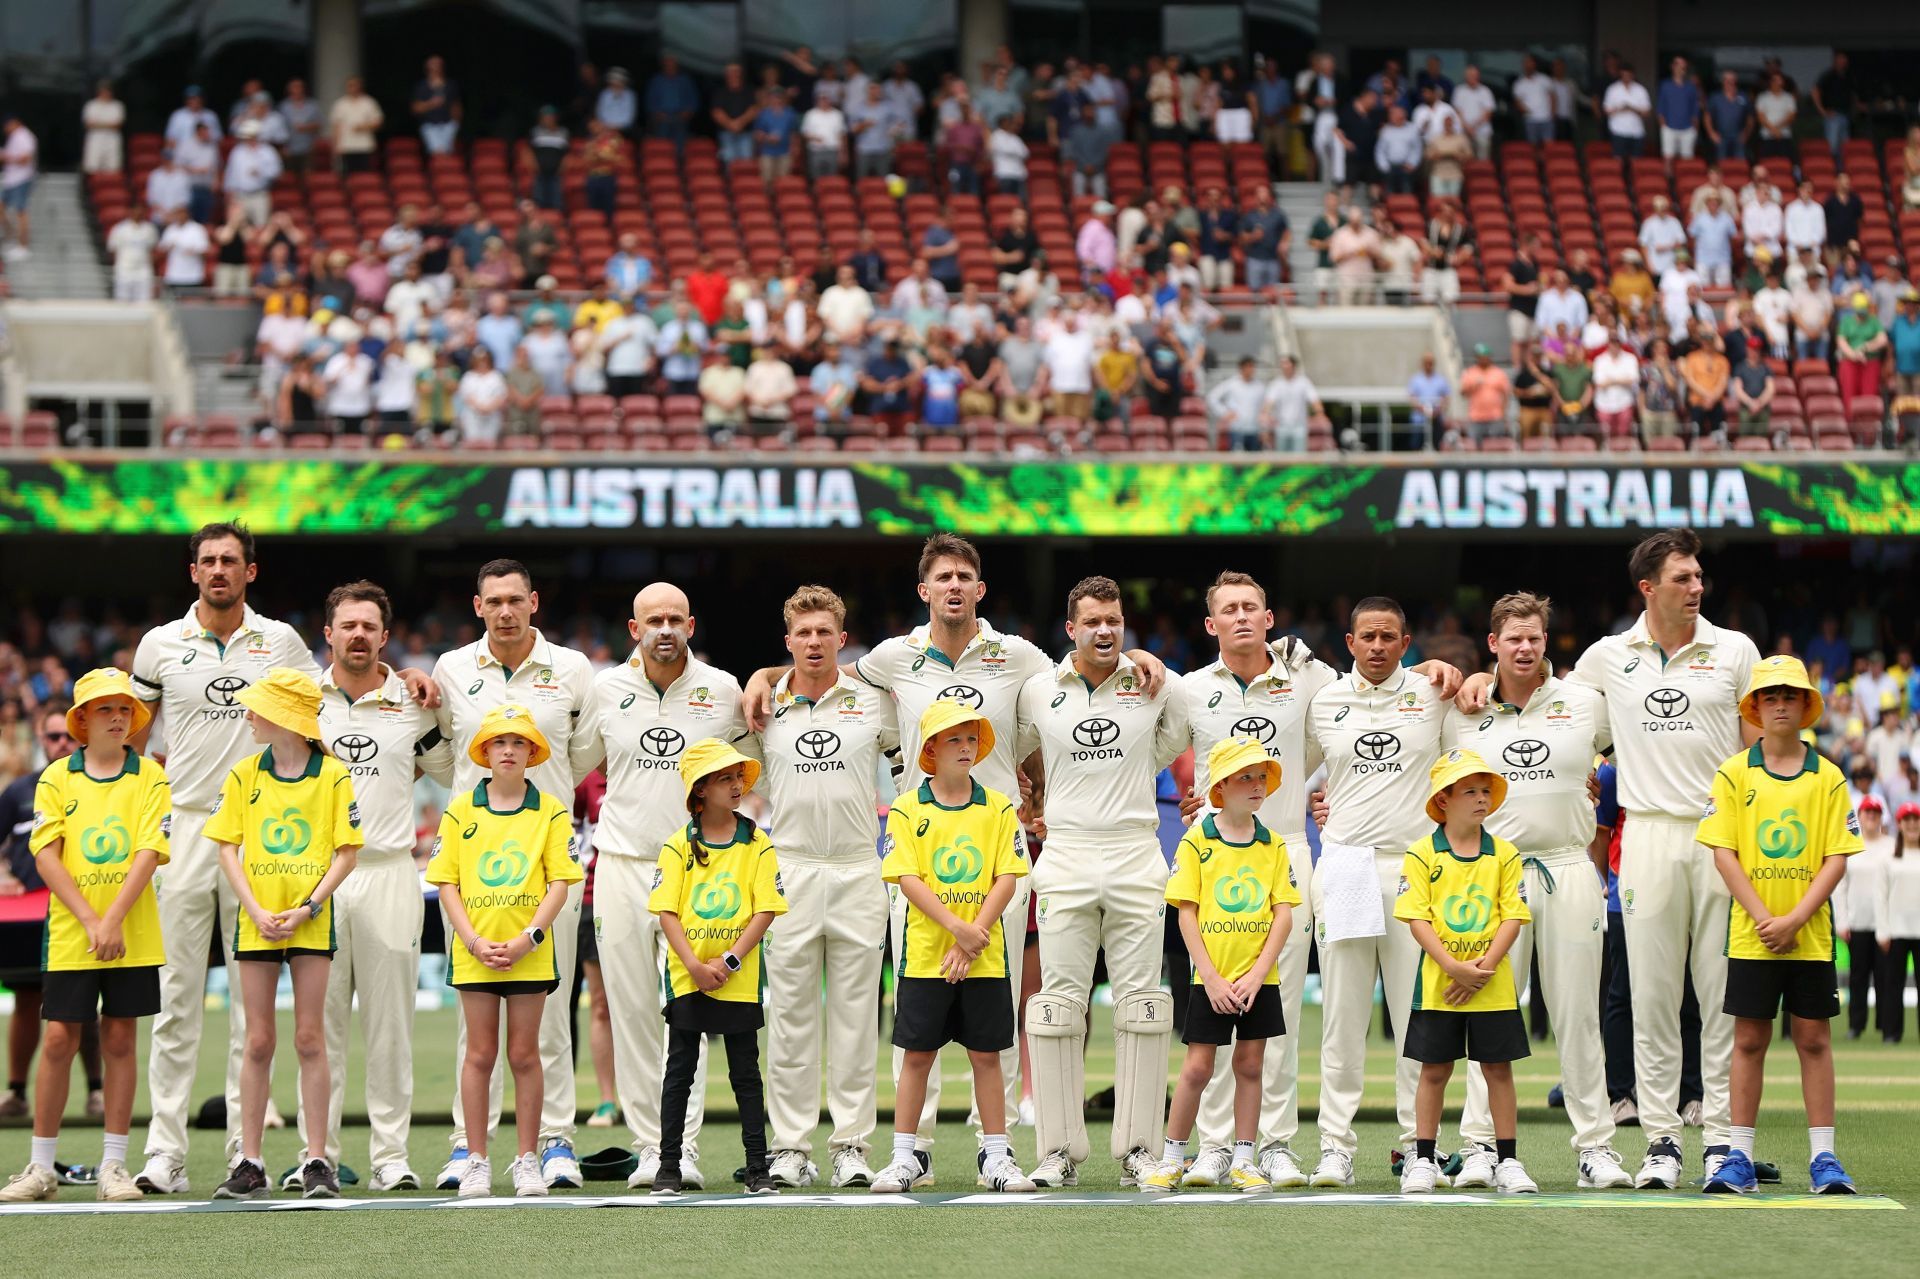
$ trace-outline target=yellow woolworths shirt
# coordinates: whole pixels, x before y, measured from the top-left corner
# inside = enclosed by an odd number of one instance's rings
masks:
[[[362,846],[363,841],[350,776],[341,761],[314,750],[302,775],[285,779],[273,771],[270,749],[240,761],[229,773],[203,832],[207,841],[238,845],[243,872],[260,907],[273,914],[305,902],[327,873],[337,848]],[[300,925],[286,942],[270,942],[263,938],[244,909],[239,909],[234,948],[237,953],[292,951],[331,953],[334,948],[333,901],[327,900],[316,917]]]
[[[974,781],[968,803],[952,809],[934,799],[930,782],[924,782],[915,790],[897,798],[889,812],[883,847],[882,877],[895,886],[904,875],[919,877],[949,910],[963,921],[975,921],[998,875],[1026,876],[1029,872],[1014,807],[1007,797]],[[909,904],[897,975],[915,978],[941,978],[941,959],[954,944],[954,936]],[[1002,923],[997,917],[990,928],[987,943],[968,969],[965,977],[1007,977],[1010,971]]]
[[[34,824],[28,847],[35,855],[57,839],[64,840],[60,859],[93,911],[104,915],[118,896],[138,851],[156,850],[159,864],[167,864],[170,853],[171,797],[169,781],[160,765],[128,748],[121,773],[110,779],[91,778],[84,770],[83,749],[47,766],[36,785]],[[112,961],[99,961],[89,951],[86,931],[57,896],[51,898],[42,958],[45,972],[161,966],[166,962],[155,893],[150,886],[132,905],[123,922],[124,956]]]
[[[1524,896],[1522,858],[1513,845],[1483,830],[1478,855],[1464,859],[1452,850],[1443,827],[1436,826],[1432,833],[1414,844],[1405,855],[1394,916],[1401,921],[1428,920],[1450,955],[1462,962],[1473,962],[1486,953],[1500,925],[1507,920],[1532,921]],[[1452,981],[1423,950],[1411,1008],[1417,1011],[1474,1012],[1517,1009],[1517,998],[1509,960],[1504,955],[1493,975],[1466,1004],[1449,1005],[1443,997]]]
[[[1301,901],[1284,841],[1255,819],[1252,840],[1240,845],[1222,837],[1211,814],[1186,832],[1178,848],[1164,899],[1173,906],[1191,902],[1197,906],[1199,929],[1210,961],[1225,979],[1233,982],[1251,970],[1270,936],[1276,904],[1300,905]],[[1278,985],[1277,962],[1267,973],[1264,985]],[[1192,984],[1203,984],[1196,968]]]
[[[788,912],[775,851],[769,837],[750,820],[738,814],[734,839],[723,845],[708,844],[698,838],[697,818],[675,832],[661,848],[647,909],[655,915],[669,911],[676,913],[695,956],[703,962],[718,957],[737,941],[754,915],[765,910],[777,916]],[[763,980],[760,945],[741,958],[741,968],[707,997],[721,1001],[759,1003]],[[669,947],[665,994],[670,999],[699,991],[678,954]]]
[[[1700,844],[1735,850],[1741,867],[1769,912],[1779,916],[1794,909],[1805,895],[1825,857],[1858,853],[1863,847],[1842,771],[1808,744],[1800,772],[1784,778],[1767,771],[1760,743],[1723,762],[1714,778],[1710,799],[1695,837]],[[1737,900],[1731,902],[1726,954],[1733,959],[1831,961],[1835,956],[1831,902],[1825,903],[1798,933],[1793,948],[1782,955],[1769,950],[1761,940],[1752,918]]]
[[[530,782],[520,808],[505,812],[490,809],[484,778],[472,791],[455,796],[444,811],[426,875],[427,881],[457,891],[477,935],[494,942],[510,940],[531,925],[550,883],[582,881],[585,873],[574,856],[571,813],[565,805]],[[551,931],[545,940],[504,971],[488,967],[453,938],[451,981],[456,984],[533,981],[552,982],[558,977]]]

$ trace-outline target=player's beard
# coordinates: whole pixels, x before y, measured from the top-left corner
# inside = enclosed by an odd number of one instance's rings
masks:
[[[350,646],[336,655],[336,661],[347,673],[358,676],[367,673],[378,660],[378,653],[370,647],[356,647]]]
[[[656,627],[646,631],[642,637],[641,650],[646,657],[663,665],[674,665],[686,657],[690,640],[689,634],[675,627]],[[671,651],[666,647],[671,642]]]

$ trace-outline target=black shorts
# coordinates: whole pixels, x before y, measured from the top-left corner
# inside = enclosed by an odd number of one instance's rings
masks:
[[[458,982],[452,983],[454,989],[465,992],[491,994],[504,997],[533,994],[550,995],[558,989],[558,982],[556,978],[551,980],[518,980],[495,982]]]
[[[1223,1045],[1236,1041],[1264,1040],[1283,1036],[1286,1032],[1279,989],[1276,984],[1263,985],[1258,991],[1250,1008],[1243,1013],[1228,1015],[1214,1011],[1202,985],[1194,983],[1187,996],[1185,1021],[1182,1030],[1182,1042],[1186,1044]]]
[[[235,951],[233,956],[236,961],[280,963],[295,957],[306,956],[330,957],[335,953],[332,948],[291,947],[265,950]]]
[[[591,907],[582,910],[579,924],[577,958],[578,963],[599,963],[597,942],[596,921]]]
[[[1728,958],[1723,1013],[1739,1018],[1770,1020],[1778,1016],[1783,1006],[1788,1014],[1805,1020],[1828,1020],[1840,1014],[1835,963],[1830,960],[1768,960]]]
[[[1009,983],[998,977],[975,977],[952,984],[940,978],[901,977],[896,985],[892,1045],[907,1051],[936,1051],[950,1043],[958,1043],[971,1052],[1000,1052],[1013,1047],[1015,1040],[1015,1022]]]
[[[1526,1022],[1517,1008],[1471,1012],[1455,1012],[1421,1009],[1408,1012],[1402,1057],[1427,1064],[1454,1063],[1463,1058],[1480,1063],[1501,1063],[1523,1059],[1531,1055]]]
[[[94,1022],[99,1017],[134,1018],[156,1015],[161,1009],[159,966],[149,966],[52,971],[43,974],[42,1020],[85,1024]]]
[[[764,1009],[761,1003],[717,999],[703,992],[698,991],[672,998],[662,1011],[669,1027],[706,1034],[735,1034],[759,1030],[764,1024]]]

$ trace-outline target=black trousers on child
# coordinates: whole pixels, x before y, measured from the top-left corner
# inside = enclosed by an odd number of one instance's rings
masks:
[[[769,1163],[763,1083],[758,1064],[758,1032],[748,1030],[721,1036],[725,1044],[730,1084],[739,1110],[747,1169],[764,1172]],[[678,1170],[681,1160],[688,1103],[703,1035],[700,1031],[668,1025],[668,1053],[662,1088],[661,1134],[661,1168]]]

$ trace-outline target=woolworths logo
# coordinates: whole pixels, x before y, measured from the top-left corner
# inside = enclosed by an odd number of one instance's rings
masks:
[[[487,851],[481,855],[478,864],[478,874],[483,884],[491,888],[522,883],[528,873],[529,857],[516,840],[507,840],[499,849]]]
[[[741,891],[729,872],[721,872],[711,881],[696,887],[692,894],[691,901],[694,912],[699,918],[708,920],[732,916],[738,912],[741,904]]]
[[[1493,900],[1484,888],[1476,884],[1469,886],[1464,893],[1451,896],[1444,902],[1442,910],[1443,921],[1451,932],[1461,934],[1471,934],[1483,931],[1492,918]]]
[[[1780,820],[1764,820],[1757,829],[1761,854],[1770,859],[1797,858],[1809,846],[1806,825],[1798,819],[1796,808],[1781,812]]]
[[[131,851],[131,836],[120,818],[109,816],[102,826],[88,828],[81,836],[81,849],[86,862],[97,865],[117,863],[127,860]]]
[[[981,851],[968,836],[962,835],[952,845],[942,845],[935,851],[933,863],[936,876],[944,885],[970,881],[978,877],[984,861]]]
[[[1251,869],[1243,867],[1236,875],[1217,881],[1214,894],[1217,903],[1221,909],[1231,914],[1245,913],[1256,909],[1265,899],[1266,893],[1261,882]]]
[[[311,841],[311,827],[296,808],[287,808],[279,818],[268,818],[262,822],[260,830],[260,843],[266,853],[276,856],[298,856],[306,851]]]

